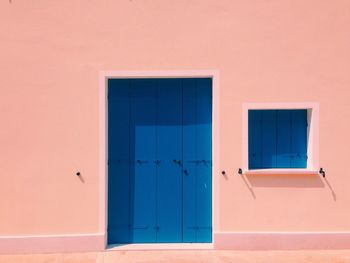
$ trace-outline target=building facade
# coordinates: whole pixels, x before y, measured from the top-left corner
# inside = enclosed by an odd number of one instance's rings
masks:
[[[14,0],[0,3],[0,56],[1,60],[0,133],[0,253],[152,249],[339,249],[350,247],[349,179],[345,165],[350,152],[349,132],[350,38],[350,4],[346,1],[186,1],[98,1],[22,2]]]

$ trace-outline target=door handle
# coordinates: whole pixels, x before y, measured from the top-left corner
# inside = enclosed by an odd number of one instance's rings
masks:
[[[211,166],[212,164],[212,160],[208,159],[210,160],[202,160],[203,164],[207,166]]]
[[[202,159],[204,160],[192,160],[187,162],[189,163],[193,163],[198,164],[202,163],[206,164],[212,162],[209,160]]]
[[[147,163],[147,161],[146,160],[142,160],[138,159],[137,158],[136,163],[139,164]]]
[[[181,160],[172,159],[174,160],[172,161],[176,164],[181,165]]]

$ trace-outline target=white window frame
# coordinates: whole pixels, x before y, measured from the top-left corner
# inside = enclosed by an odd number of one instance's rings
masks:
[[[285,103],[275,103],[244,103],[242,111],[243,129],[242,133],[243,137],[242,154],[243,165],[242,169],[244,174],[317,174],[319,170],[319,103],[315,102],[307,102]],[[249,141],[248,134],[248,110],[266,110],[268,109],[272,110],[293,109],[307,109],[308,127],[308,135],[307,153],[308,157],[307,162],[307,167],[304,169],[296,168],[278,169],[280,168],[266,169],[259,169],[249,170],[248,141]]]

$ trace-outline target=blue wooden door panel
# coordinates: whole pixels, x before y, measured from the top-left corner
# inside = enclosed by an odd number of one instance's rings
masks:
[[[108,238],[108,243],[126,243],[130,241],[130,218],[129,214],[130,198],[129,192],[130,188],[129,165],[129,139],[130,135],[129,122],[129,106],[130,102],[129,97],[129,81],[125,80],[120,80],[110,79],[108,85],[108,110],[110,118],[108,120],[109,147],[108,148],[108,194],[108,229],[109,233]]]
[[[292,147],[291,152],[292,152],[291,165],[292,168],[306,168],[307,164],[307,110],[294,110],[291,112],[292,134],[291,142]]]
[[[158,81],[157,122],[157,159],[161,160],[158,166],[157,205],[157,221],[158,225],[157,242],[168,243],[177,243],[182,242],[182,88],[180,79],[164,79]]]
[[[249,159],[249,169],[258,169],[262,167],[262,113],[261,111],[253,110],[249,110],[248,113],[248,124],[249,122],[248,131],[248,135],[249,141],[248,143],[249,147],[248,151]]]
[[[109,194],[108,199],[108,242],[112,244],[126,243],[130,242],[130,220],[129,209],[130,203],[129,188],[129,163],[126,164],[123,163],[119,164],[110,164],[109,170],[108,187]]]
[[[291,166],[291,111],[289,110],[278,110],[277,113],[277,147],[276,164],[276,168],[290,168]]]
[[[151,79],[140,79],[136,80],[132,80],[130,89],[131,97],[131,129],[132,139],[130,140],[131,162],[131,175],[133,188],[132,195],[131,213],[132,219],[131,223],[132,225],[131,242],[136,243],[152,243],[156,242],[156,179],[157,181],[156,167],[153,162],[156,158],[156,81]]]
[[[197,117],[196,110],[196,79],[184,79],[183,82],[183,164],[184,162],[183,171],[183,242],[192,243],[197,242],[196,235],[197,237],[197,201],[196,194],[197,168],[198,162],[196,144],[197,143],[196,136],[196,121]]]
[[[212,125],[211,121],[212,115],[212,96],[211,79],[188,79],[183,81],[183,155],[184,162],[183,185],[183,209],[184,213],[183,222],[183,242],[211,242],[212,238],[212,179],[211,175],[212,167],[212,150],[211,141]]]

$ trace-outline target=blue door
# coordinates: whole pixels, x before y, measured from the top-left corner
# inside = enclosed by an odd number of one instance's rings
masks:
[[[108,244],[127,243],[154,243],[211,242],[212,238],[212,160],[211,156],[212,98],[212,88],[211,79],[109,79],[108,84],[108,239]]]

